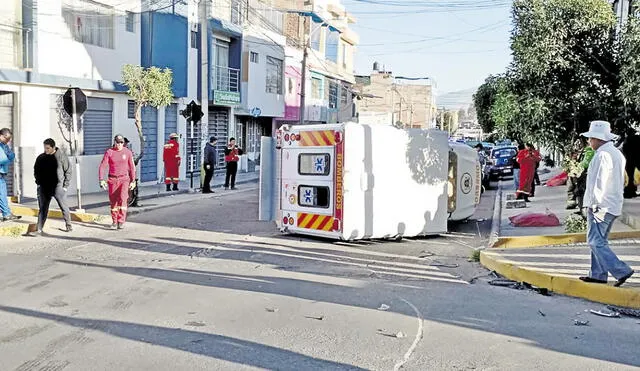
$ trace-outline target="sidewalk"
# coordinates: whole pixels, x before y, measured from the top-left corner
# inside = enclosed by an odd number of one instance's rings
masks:
[[[156,184],[145,186],[140,186],[139,193],[139,202],[146,200],[178,195],[188,193],[190,182],[188,178],[186,181],[181,181],[178,186],[179,191],[166,192],[165,184]],[[88,212],[92,212],[99,208],[100,211],[107,212],[101,208],[109,205],[108,196],[106,192],[97,192],[99,193],[82,194],[82,206]],[[248,183],[257,182],[259,178],[259,172],[254,172],[250,173],[237,173],[236,185],[240,185]],[[216,174],[211,183],[212,189],[216,190],[223,187],[225,178],[224,174]],[[73,194],[67,194],[67,200],[70,208],[73,209],[77,208],[77,197]],[[32,208],[38,208],[37,200],[31,199],[23,201],[20,205]],[[200,189],[200,180],[196,177],[194,180],[194,189]],[[51,209],[55,209],[56,204],[53,200]]]
[[[565,210],[567,186],[553,187],[537,186],[536,195],[525,209],[505,209],[506,195],[513,192],[512,182],[508,180],[502,183],[502,198],[499,203],[501,207],[499,220],[493,220],[498,224],[499,238],[493,246],[481,252],[480,261],[487,268],[493,270],[509,279],[548,289],[556,293],[582,298],[602,303],[635,308],[640,308],[640,273],[634,276],[621,288],[611,286],[615,280],[611,277],[609,285],[588,284],[578,280],[579,276],[587,275],[590,268],[590,250],[585,241],[585,233],[567,234],[564,225],[557,227],[515,227],[510,224],[509,217],[524,212],[544,212],[548,210],[558,216],[561,222],[576,210]],[[625,200],[622,217],[616,220],[611,235],[611,246],[621,259],[631,265],[634,270],[640,272],[640,230],[634,227],[640,226],[640,199]],[[542,182],[559,173],[559,169],[540,177]]]

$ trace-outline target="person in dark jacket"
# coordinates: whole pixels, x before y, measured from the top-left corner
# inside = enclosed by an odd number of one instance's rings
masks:
[[[34,173],[37,189],[39,208],[37,227],[37,231],[29,233],[30,236],[38,236],[42,234],[43,228],[48,216],[49,208],[52,198],[55,198],[62,212],[66,227],[63,231],[71,232],[72,228],[69,208],[66,202],[66,194],[71,180],[72,170],[69,160],[65,153],[57,148],[54,140],[50,138],[44,141],[44,152],[37,157],[34,167]]]
[[[235,189],[235,185],[236,177],[238,166],[238,161],[240,160],[240,156],[243,154],[243,150],[239,148],[236,144],[235,138],[230,138],[228,146],[225,149],[226,175],[224,187],[226,190],[230,186],[232,190]]]
[[[218,138],[211,136],[209,142],[209,143],[205,145],[204,152],[204,164],[205,174],[204,183],[202,189],[202,193],[214,193],[211,188],[210,183],[213,178],[215,167],[217,160],[216,151],[215,146]]]

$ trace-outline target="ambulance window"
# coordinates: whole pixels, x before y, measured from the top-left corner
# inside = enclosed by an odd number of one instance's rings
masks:
[[[298,195],[299,205],[304,207],[325,208],[329,208],[330,197],[329,194],[329,187],[321,186],[311,186],[301,185],[299,188]]]
[[[298,162],[298,172],[300,175],[321,176],[325,176],[329,175],[330,171],[330,155],[325,153],[304,153],[299,155]]]

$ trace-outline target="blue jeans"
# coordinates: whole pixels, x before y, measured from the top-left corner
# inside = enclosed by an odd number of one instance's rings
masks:
[[[516,191],[517,189],[518,191],[520,176],[520,169],[513,169],[513,179]]]
[[[8,200],[7,184],[5,178],[3,178],[7,175],[1,174],[0,175],[0,213],[1,213],[3,217],[7,217],[11,215],[11,211],[9,207]]]
[[[608,237],[614,222],[617,217],[611,214],[606,213],[603,220],[597,220],[592,211],[589,207],[587,214],[587,241],[591,251],[591,269],[589,275],[591,278],[606,281],[609,273],[617,279],[624,277],[633,271],[631,267],[619,259],[609,246]]]

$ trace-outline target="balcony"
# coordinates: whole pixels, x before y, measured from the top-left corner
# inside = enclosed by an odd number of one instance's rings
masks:
[[[240,104],[240,70],[238,69],[220,66],[216,66],[213,70],[213,79],[212,83],[213,99],[214,104],[234,106]]]
[[[28,61],[23,61],[23,36],[30,37],[29,30],[23,28],[18,26],[5,24],[0,24],[0,50],[3,50],[0,54],[0,68],[15,69],[22,69],[28,67]]]

